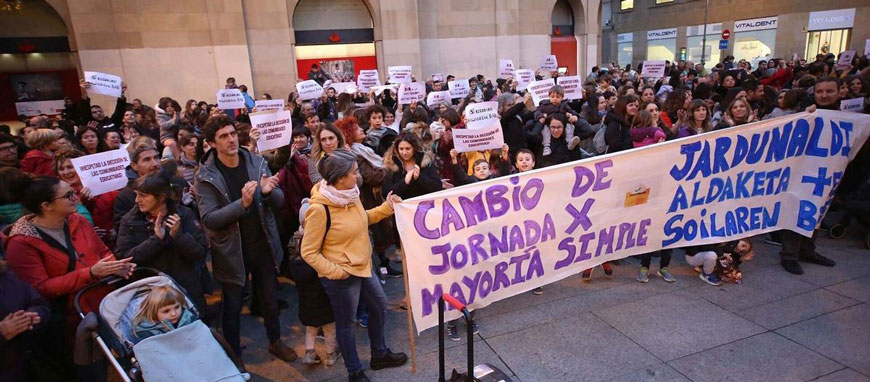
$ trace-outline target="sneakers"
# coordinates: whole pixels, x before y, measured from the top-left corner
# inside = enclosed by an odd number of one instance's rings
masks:
[[[364,373],[362,370],[357,372],[349,374],[348,381],[351,382],[370,382],[370,381]]]
[[[332,366],[341,358],[341,354],[339,350],[338,351],[337,349],[330,353],[327,353],[325,362],[326,366]]]
[[[551,155],[552,152],[550,147],[549,146],[545,146],[543,149],[542,156],[547,156]]]
[[[608,262],[606,262],[601,265],[606,276],[610,277],[613,275],[613,271],[610,263]]]
[[[533,289],[532,293],[535,295],[542,295],[543,293],[543,289],[542,287],[538,287],[534,289]]]
[[[366,316],[364,317],[360,317],[357,321],[360,327],[364,328],[368,328],[368,317]]]
[[[401,270],[397,270],[390,266],[389,262],[382,268],[386,268],[386,273],[382,274],[387,278],[400,278],[403,276],[403,272]]]
[[[311,349],[307,349],[305,352],[305,356],[303,358],[302,363],[308,365],[312,365],[319,364],[321,361],[320,357],[316,354],[315,350]]]
[[[375,357],[373,356],[370,362],[370,368],[373,370],[377,370],[401,366],[407,362],[407,356],[403,353],[394,353],[389,349],[382,355]]]
[[[479,331],[479,327],[475,321],[472,321],[472,334],[475,335],[479,334],[480,330]]]
[[[268,346],[268,351],[275,356],[280,359],[286,362],[291,362],[295,361],[298,357],[295,351],[291,348],[284,344],[281,340],[271,342]]]
[[[460,341],[461,339],[460,334],[459,336],[458,330],[456,326],[448,325],[447,326],[447,330],[446,328],[448,338],[452,341]]]
[[[803,274],[803,270],[800,264],[795,260],[781,260],[781,266],[788,272],[797,275]]]
[[[637,281],[643,283],[647,283],[649,280],[649,269],[646,267],[642,267],[637,278]]]
[[[667,268],[661,268],[658,273],[658,276],[662,277],[665,281],[671,283],[676,282],[676,278],[671,274]]]
[[[715,273],[707,274],[706,275],[703,271],[699,276],[700,279],[713,286],[717,286],[721,285],[721,283],[718,277]]]
[[[574,150],[579,144],[581,140],[580,140],[579,136],[574,136],[570,142],[568,144],[568,150]]]
[[[581,279],[585,282],[590,282],[591,280],[592,268],[585,270],[581,275]]]

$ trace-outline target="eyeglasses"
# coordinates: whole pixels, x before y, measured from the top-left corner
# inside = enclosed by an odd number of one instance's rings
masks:
[[[54,198],[53,200],[63,199],[65,198],[71,201],[74,201],[76,196],[75,192],[72,190],[70,190],[63,195],[59,197]]]

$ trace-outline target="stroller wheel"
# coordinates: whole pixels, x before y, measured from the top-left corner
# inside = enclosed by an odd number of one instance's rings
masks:
[[[836,239],[842,238],[845,234],[845,225],[837,223],[833,225],[829,228],[828,233],[831,238]]]

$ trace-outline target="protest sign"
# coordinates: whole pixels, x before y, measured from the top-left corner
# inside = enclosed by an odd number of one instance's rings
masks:
[[[471,104],[465,109],[464,113],[467,129],[453,129],[452,134],[455,149],[459,152],[477,151],[502,148],[504,144],[503,132],[498,114],[498,102],[491,101]]]
[[[856,50],[848,50],[840,53],[840,55],[835,67],[836,70],[845,70],[850,68],[852,64],[852,60],[853,60],[856,54]]]
[[[218,108],[222,110],[236,109],[245,108],[245,100],[242,94],[239,89],[219,89],[216,94]]]
[[[119,77],[114,75],[98,72],[86,71],[84,72],[85,80],[91,85],[88,89],[88,93],[106,95],[116,97],[120,97],[122,93],[122,79]]]
[[[255,108],[257,112],[284,110],[285,104],[285,99],[274,99],[272,100],[255,100]]]
[[[298,92],[300,100],[310,100],[319,98],[323,93],[323,89],[320,84],[313,80],[307,80],[300,82],[296,83],[297,94]]]
[[[130,163],[129,154],[126,149],[118,149],[71,159],[71,162],[82,183],[83,187],[89,188],[91,192],[91,196],[95,196],[124,188],[128,184],[128,179],[126,175],[126,168]]]
[[[539,105],[541,101],[548,98],[549,90],[553,87],[555,83],[553,79],[549,77],[549,79],[540,80],[529,83],[528,90],[531,94],[535,106]]]
[[[405,105],[414,102],[423,102],[426,96],[425,89],[425,84],[416,82],[401,84],[398,91],[398,100],[399,104]]]
[[[499,62],[499,78],[507,79],[508,78],[513,78],[515,75],[515,69],[513,61],[510,59],[501,59]]]
[[[388,85],[382,85],[376,86],[372,88],[374,91],[376,96],[377,96],[381,95],[384,91],[388,89],[391,90],[392,94],[396,94],[400,85],[401,84],[390,84]]]
[[[332,88],[333,88],[336,94],[340,94],[346,91],[347,89],[356,84],[353,82],[339,82],[337,83],[331,83],[329,86],[325,86],[325,89]]]
[[[451,102],[451,95],[449,91],[432,91],[427,96],[426,104],[430,107],[436,107],[443,103],[447,103],[449,105]]]
[[[641,76],[647,78],[660,78],[665,76],[665,68],[666,62],[663,60],[654,60],[652,61],[644,61],[642,65],[642,71]]]
[[[458,79],[453,81],[448,82],[449,91],[452,98],[462,98],[467,97],[470,93],[470,87],[468,79]]]
[[[533,70],[529,69],[518,69],[515,71],[516,75],[516,79],[518,83],[517,86],[517,90],[522,91],[526,90],[528,85],[535,79],[535,75]]]
[[[583,99],[583,91],[582,82],[579,76],[565,76],[563,77],[559,77],[555,80],[557,84],[563,87],[565,94],[565,99],[568,100]]]
[[[445,78],[444,74],[442,73],[436,73],[431,76],[433,82],[443,82]]]
[[[555,55],[546,55],[541,58],[540,65],[540,70],[545,71],[555,71],[558,69],[558,65],[557,60]]]
[[[840,101],[840,110],[845,111],[852,112],[856,112],[860,113],[862,111],[864,104],[864,98],[854,98],[852,99],[845,99]]]
[[[377,70],[361,70],[357,78],[357,86],[361,91],[366,93],[370,91],[370,88],[381,85],[378,72]]]
[[[292,112],[288,110],[281,110],[281,111],[269,113],[258,113],[250,115],[251,127],[260,130],[260,135],[257,141],[257,147],[260,152],[266,151],[282,147],[291,143],[292,139]]]
[[[864,51],[864,55],[868,57],[870,57],[870,39],[866,39],[865,42]]]
[[[412,83],[412,66],[392,66],[388,67],[389,83]]]
[[[606,262],[663,249],[718,243],[785,229],[810,238],[832,200],[844,170],[870,136],[870,115],[820,110],[813,114],[800,113],[639,148],[484,181],[406,200],[396,206],[396,218],[403,246],[413,318],[418,332],[438,325],[437,302],[442,293],[448,293],[473,310],[559,280]],[[460,313],[450,308],[445,319],[456,319]]]

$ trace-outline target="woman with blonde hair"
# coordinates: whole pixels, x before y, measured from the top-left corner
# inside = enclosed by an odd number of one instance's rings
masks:
[[[714,130],[719,130],[754,122],[758,120],[757,115],[757,111],[753,110],[747,100],[743,98],[735,98],[728,106],[722,119]]]
[[[54,175],[53,166],[53,160],[54,152],[57,148],[56,143],[58,139],[58,135],[54,130],[48,129],[37,129],[30,133],[25,138],[25,144],[32,149],[27,152],[20,162],[21,169],[26,172],[36,175]]]

